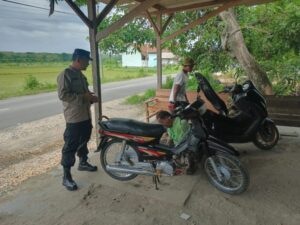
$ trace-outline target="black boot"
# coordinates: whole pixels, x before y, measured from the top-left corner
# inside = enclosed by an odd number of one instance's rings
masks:
[[[80,159],[80,162],[78,168],[79,171],[87,171],[92,172],[97,171],[97,166],[94,166],[88,163],[87,160]]]
[[[77,185],[73,180],[71,175],[70,168],[64,168],[64,170],[63,183],[62,183],[66,188],[68,190],[73,191],[78,189]]]

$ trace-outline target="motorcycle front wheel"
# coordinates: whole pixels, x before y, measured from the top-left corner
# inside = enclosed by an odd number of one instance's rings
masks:
[[[276,126],[273,122],[267,121],[264,123],[263,123],[256,134],[254,139],[253,142],[257,147],[263,150],[269,150],[274,147],[277,143],[279,138],[279,134],[278,130]]]
[[[108,142],[104,148],[102,150],[100,156],[101,165],[105,172],[110,176],[115,179],[122,181],[126,181],[134,179],[137,175],[138,174],[126,173],[114,172],[107,170],[107,165],[112,166],[118,166],[122,167],[123,164],[123,166],[130,163],[135,163],[139,161],[139,156],[137,152],[134,147],[128,144],[123,145],[123,142],[120,140],[113,140],[109,142]],[[124,152],[122,149],[124,145]]]
[[[204,169],[210,183],[219,190],[225,193],[230,194],[240,194],[247,190],[249,183],[249,177],[248,173],[244,167],[241,164],[238,158],[234,156],[225,154],[217,154],[206,158],[204,162]]]

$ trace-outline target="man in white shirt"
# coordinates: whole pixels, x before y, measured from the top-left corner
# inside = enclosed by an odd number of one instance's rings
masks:
[[[186,85],[188,81],[188,73],[192,72],[194,66],[194,62],[192,59],[188,58],[187,57],[184,61],[182,71],[178,73],[174,79],[174,80],[171,92],[169,99],[169,106],[168,104],[169,110],[172,112],[175,108],[177,103],[184,102],[188,103],[188,99],[186,93]]]

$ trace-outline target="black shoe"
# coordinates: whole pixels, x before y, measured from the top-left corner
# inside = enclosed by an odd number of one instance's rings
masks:
[[[97,166],[94,166],[90,164],[87,162],[80,162],[78,168],[79,171],[87,171],[92,172],[97,171]]]
[[[70,169],[64,169],[63,183],[62,181],[63,186],[65,186],[67,190],[72,191],[76,190],[78,189],[77,184],[73,181],[70,171]]]
[[[77,184],[76,185],[75,181],[68,179],[64,177],[63,179],[63,183],[62,183],[66,188],[66,189],[70,191],[74,191],[78,189]]]

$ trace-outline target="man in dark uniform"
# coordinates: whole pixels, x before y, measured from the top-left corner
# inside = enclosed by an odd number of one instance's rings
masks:
[[[90,52],[80,49],[75,49],[72,58],[72,64],[58,75],[57,79],[58,89],[58,96],[63,104],[64,115],[66,122],[66,128],[64,134],[64,139],[65,143],[62,150],[61,164],[64,170],[63,183],[62,183],[67,189],[72,191],[77,189],[77,185],[73,180],[71,174],[71,167],[74,166],[76,152],[80,160],[78,170],[83,171],[96,171],[97,167],[92,165],[87,162],[88,156],[88,151],[87,144],[90,139],[92,127],[90,107],[92,103],[98,102],[98,97],[88,89],[88,83],[86,78],[81,71],[87,68],[91,59],[90,56]]]

